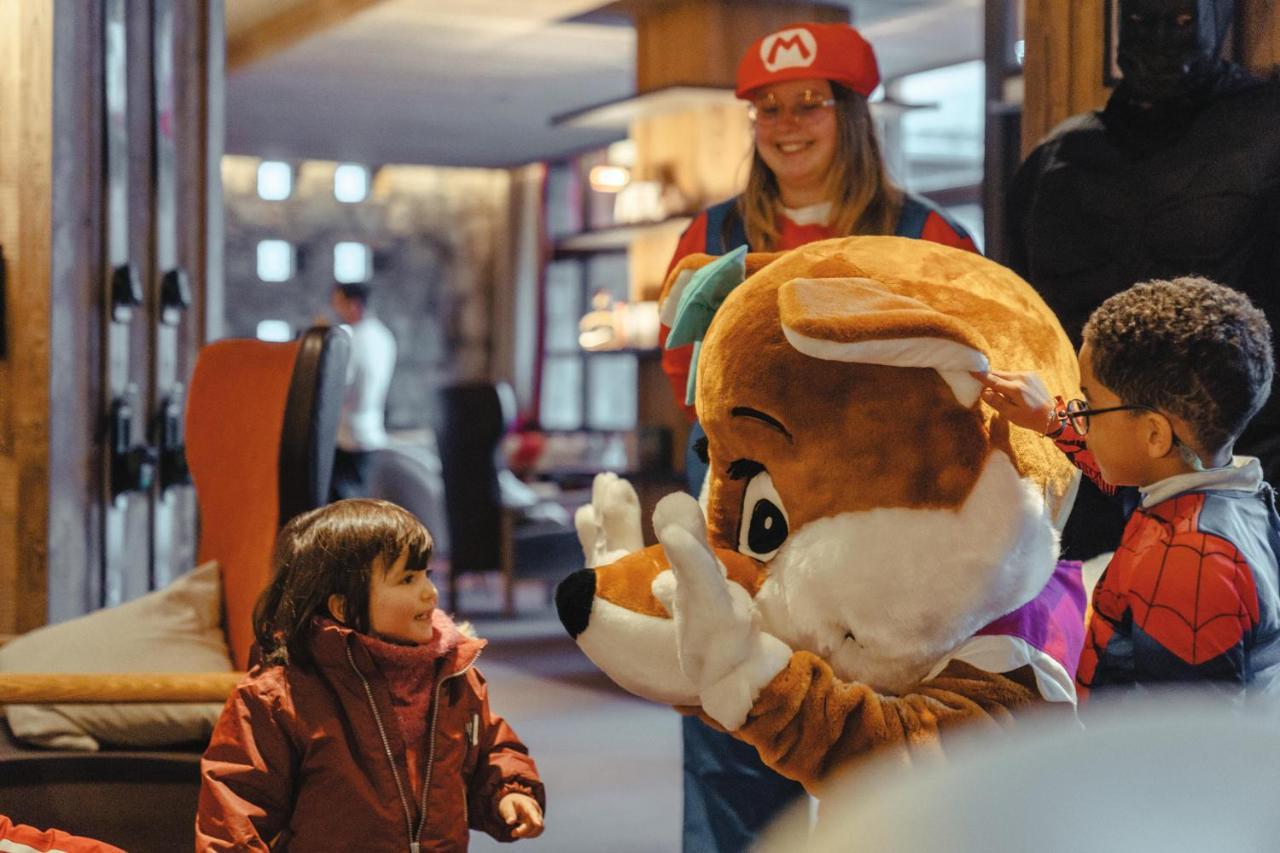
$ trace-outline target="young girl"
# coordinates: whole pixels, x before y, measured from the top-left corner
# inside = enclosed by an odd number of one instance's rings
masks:
[[[299,515],[281,530],[273,558],[275,577],[256,604],[254,629],[263,657],[228,700],[201,763],[202,780],[196,826],[198,850],[466,850],[471,826],[505,842],[541,834],[544,790],[533,761],[513,730],[489,709],[485,682],[475,666],[485,642],[461,634],[450,618],[436,608],[438,594],[426,571],[433,543],[426,529],[406,510],[383,501],[352,498]]]

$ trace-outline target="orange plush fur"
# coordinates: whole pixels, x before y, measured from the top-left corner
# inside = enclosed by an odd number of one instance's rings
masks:
[[[1052,312],[1019,276],[980,256],[927,242],[889,237],[853,237],[815,243],[783,254],[747,256],[747,279],[730,293],[707,329],[695,375],[697,411],[708,438],[709,473],[700,502],[706,521],[675,499],[654,517],[661,544],[641,549],[633,536],[627,555],[596,543],[603,562],[579,580],[577,640],[597,664],[629,690],[668,704],[702,706],[710,718],[756,746],[769,764],[816,790],[834,769],[874,748],[933,749],[953,722],[1010,721],[1012,712],[1043,698],[1046,678],[1066,703],[1073,699],[1069,677],[1024,665],[983,669],[962,651],[978,629],[1029,601],[1045,585],[1057,561],[1056,523],[1069,507],[1075,471],[1045,438],[1011,427],[980,401],[971,369],[1035,369],[1052,389],[1078,388],[1075,354]],[[636,508],[619,483],[598,487],[593,517],[578,519],[585,545]],[[663,299],[674,300],[692,272],[716,259],[694,255],[671,272]],[[697,540],[703,535],[729,584],[715,572],[668,571],[699,562]],[[705,602],[714,605],[705,631],[697,624]]]

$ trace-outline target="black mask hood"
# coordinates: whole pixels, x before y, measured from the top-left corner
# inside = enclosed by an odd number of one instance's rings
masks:
[[[1177,99],[1197,93],[1212,85],[1214,76],[1221,71],[1221,55],[1235,10],[1235,0],[1119,0],[1119,37],[1117,61],[1124,76],[1122,87],[1129,98],[1151,103]]]

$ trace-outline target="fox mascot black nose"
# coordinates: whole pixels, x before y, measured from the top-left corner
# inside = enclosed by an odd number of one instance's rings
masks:
[[[561,582],[557,588],[555,596],[557,609],[560,620],[570,635],[576,639],[588,626],[596,585],[596,575],[594,569],[584,569],[571,574]]]

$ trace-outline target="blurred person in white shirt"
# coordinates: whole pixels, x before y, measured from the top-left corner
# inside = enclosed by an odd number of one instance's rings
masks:
[[[337,283],[332,290],[331,305],[339,320],[350,329],[352,340],[346,387],[337,436],[337,444],[331,489],[331,500],[366,496],[366,475],[372,451],[385,447],[387,440],[384,419],[387,394],[395,367],[396,345],[393,334],[369,309],[370,286],[362,283]]]

